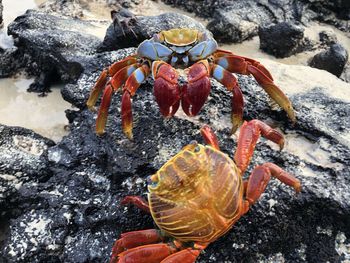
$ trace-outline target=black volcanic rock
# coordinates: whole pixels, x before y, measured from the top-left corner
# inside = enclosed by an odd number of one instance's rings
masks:
[[[264,27],[259,27],[260,48],[267,53],[279,58],[289,57],[294,54],[310,49],[312,45],[308,39],[304,37],[304,28],[301,27],[288,22],[283,22],[277,24]]]
[[[337,76],[338,78],[341,75],[348,60],[348,53],[346,49],[340,44],[334,44],[330,46],[330,48],[317,54],[310,60],[309,65],[316,68],[323,69]]]
[[[234,1],[228,0],[205,1],[187,0],[162,0],[166,3],[174,6],[183,8],[201,17],[210,18],[207,28],[213,32],[214,36],[218,41],[225,42],[241,42],[258,34],[258,28],[272,24],[283,22],[301,23],[305,25],[310,21],[314,20],[333,25],[343,31],[350,32],[350,27],[348,21],[350,17],[349,1],[345,0],[336,1],[310,0],[298,0],[294,1],[286,0],[238,0]]]
[[[190,118],[179,115],[167,120],[162,117],[152,94],[153,81],[149,79],[140,87],[133,100],[134,128],[134,141],[128,141],[121,131],[120,106],[121,97],[119,93],[113,96],[105,135],[99,137],[93,132],[97,114],[82,108],[90,90],[104,65],[129,55],[135,49],[123,49],[118,51],[101,53],[82,75],[77,83],[68,85],[64,90],[65,98],[82,109],[70,114],[70,134],[64,137],[57,145],[47,142],[45,150],[37,162],[40,168],[35,175],[30,177],[20,184],[9,182],[14,177],[2,175],[2,185],[7,193],[2,202],[6,215],[0,217],[5,229],[0,249],[0,256],[9,262],[107,262],[113,242],[122,232],[142,229],[153,228],[154,224],[150,216],[132,207],[126,208],[120,205],[120,200],[126,195],[146,195],[146,178],[158,169],[185,145],[194,139],[203,142],[199,133],[200,126],[206,123],[216,129],[222,150],[232,157],[238,138],[230,136],[230,94],[214,80],[211,95],[198,117]],[[264,120],[271,118],[278,121],[278,125],[286,134],[286,138],[310,147],[304,152],[277,151],[262,139],[257,146],[247,176],[254,166],[266,162],[273,162],[295,175],[302,181],[303,190],[297,197],[292,190],[275,180],[271,180],[265,193],[249,212],[237,222],[231,231],[208,247],[198,260],[199,263],[214,262],[272,261],[278,257],[288,262],[336,262],[345,257],[337,253],[344,242],[344,235],[349,236],[350,210],[349,194],[350,150],[346,135],[350,127],[347,117],[350,113],[349,103],[331,97],[320,87],[293,95],[291,99],[298,114],[298,121],[295,127],[291,127],[284,112],[269,109],[267,96],[250,76],[237,76],[244,94],[246,105],[244,119],[257,118]],[[19,165],[16,169],[0,167],[0,174],[12,175],[26,167],[19,155],[11,154],[13,163]],[[7,147],[0,148],[0,156],[6,156]],[[9,133],[16,128],[4,127]],[[5,136],[4,140],[11,142],[11,138]],[[303,146],[295,144],[295,148]],[[322,254],[314,253],[321,250]]]
[[[322,44],[328,46],[333,45],[331,44],[336,44],[338,42],[336,34],[331,30],[324,30],[319,33],[319,38]]]
[[[127,47],[137,47],[143,40],[151,38],[155,34],[163,30],[168,30],[174,28],[190,28],[197,29],[202,31],[206,30],[202,24],[187,16],[174,13],[167,13],[156,16],[142,16],[132,17],[131,13],[124,9],[122,9],[116,13],[114,21],[109,27],[103,42],[99,47],[99,51],[110,51]]]
[[[88,68],[88,64],[85,64],[89,57],[94,54],[97,47],[100,43],[99,39],[88,32],[94,30],[98,27],[92,24],[88,21],[83,21],[55,15],[51,15],[41,11],[29,10],[23,15],[18,17],[9,25],[8,30],[9,35],[13,36],[17,48],[12,54],[13,58],[18,58],[17,63],[17,70],[23,68],[27,71],[29,75],[37,76],[37,80],[31,87],[32,90],[45,91],[52,82],[58,80],[65,82],[72,82],[77,80],[84,68]],[[6,73],[2,76],[8,76],[7,64],[2,61],[0,71]],[[9,59],[8,63],[13,65],[13,61]]]

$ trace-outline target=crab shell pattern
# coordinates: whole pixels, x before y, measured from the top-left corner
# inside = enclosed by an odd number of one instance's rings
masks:
[[[293,108],[290,101],[280,89],[274,84],[272,76],[266,68],[257,61],[252,59],[236,55],[231,52],[219,49],[216,41],[208,33],[204,33],[194,29],[183,28],[162,31],[150,39],[142,42],[137,49],[137,53],[115,63],[103,70],[91,92],[87,104],[88,108],[93,109],[100,95],[104,91],[96,123],[96,134],[104,134],[112,93],[121,90],[123,94],[121,107],[122,129],[130,140],[133,136],[132,131],[133,123],[131,99],[141,84],[151,74],[154,79],[154,94],[163,117],[171,117],[176,113],[181,103],[184,112],[189,116],[197,115],[206,101],[211,89],[210,77],[214,78],[226,87],[232,94],[232,133],[243,123],[243,109],[244,105],[243,96],[236,78],[232,73],[236,73],[248,75],[253,75],[256,80],[268,94],[281,108],[285,110],[292,122],[296,120]],[[179,74],[176,68],[183,68],[187,74],[187,83],[181,86],[178,81]]]
[[[282,135],[261,121],[253,120],[242,125],[235,154],[234,161],[224,153],[220,151],[216,137],[209,127],[205,126],[201,131],[204,138],[208,145],[203,145],[193,142],[185,147],[165,164],[159,171],[150,177],[151,183],[148,187],[148,203],[140,197],[127,195],[121,204],[132,203],[144,210],[150,212],[160,230],[152,229],[124,233],[115,243],[112,253],[111,263],[124,263],[128,262],[147,263],[167,263],[178,262],[193,263],[206,246],[226,233],[239,218],[248,211],[264,191],[271,177],[275,177],[283,183],[294,188],[297,193],[302,189],[300,181],[273,163],[265,163],[254,168],[248,180],[244,181],[242,177],[250,162],[256,143],[261,135],[283,147],[284,139]]]

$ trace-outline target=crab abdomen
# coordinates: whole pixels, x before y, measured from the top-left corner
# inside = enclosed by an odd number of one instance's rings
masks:
[[[160,179],[158,186],[154,188],[150,187],[149,202],[152,215],[159,228],[169,235],[181,241],[190,241],[211,242],[225,233],[239,217],[241,213],[243,191],[242,180],[235,164],[228,156],[210,147],[200,145],[200,153],[185,150],[166,163],[156,174]]]

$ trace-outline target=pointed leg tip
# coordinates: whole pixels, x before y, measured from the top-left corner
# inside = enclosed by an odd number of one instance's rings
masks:
[[[302,188],[300,181],[296,182],[298,183],[295,183],[294,187],[296,194],[299,194],[301,192]]]
[[[133,140],[133,134],[131,130],[124,130],[124,133],[127,138],[131,141]]]
[[[285,143],[285,141],[283,137],[278,144],[279,144],[280,150],[281,152],[283,150]]]
[[[101,137],[102,136],[105,134],[105,130],[104,129],[102,130],[97,130],[96,128],[96,132],[97,136]]]

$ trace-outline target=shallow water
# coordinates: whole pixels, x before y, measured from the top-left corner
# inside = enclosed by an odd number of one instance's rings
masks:
[[[10,78],[0,79],[0,123],[11,126],[19,126],[31,129],[40,134],[57,142],[67,133],[64,126],[68,124],[64,111],[72,106],[64,101],[60,93],[61,85],[52,86],[52,92],[45,97],[39,97],[37,93],[28,93],[26,90],[33,81],[33,79],[28,79],[21,75],[16,78]],[[11,0],[2,0],[4,8],[3,14],[4,22],[4,27],[0,31],[0,47],[5,48],[9,48],[13,47],[13,42],[12,37],[6,35],[7,27],[17,16],[25,13],[27,9],[31,9],[44,2],[43,0],[21,0],[20,2]]]
[[[57,85],[52,87],[52,92],[45,97],[39,97],[37,93],[30,93],[26,91],[33,79],[13,78],[7,78],[5,79],[0,79],[0,123],[11,126],[19,126],[31,129],[40,134],[57,142],[67,133],[64,126],[68,124],[64,111],[70,107],[69,103],[64,101],[60,93],[61,86]]]

